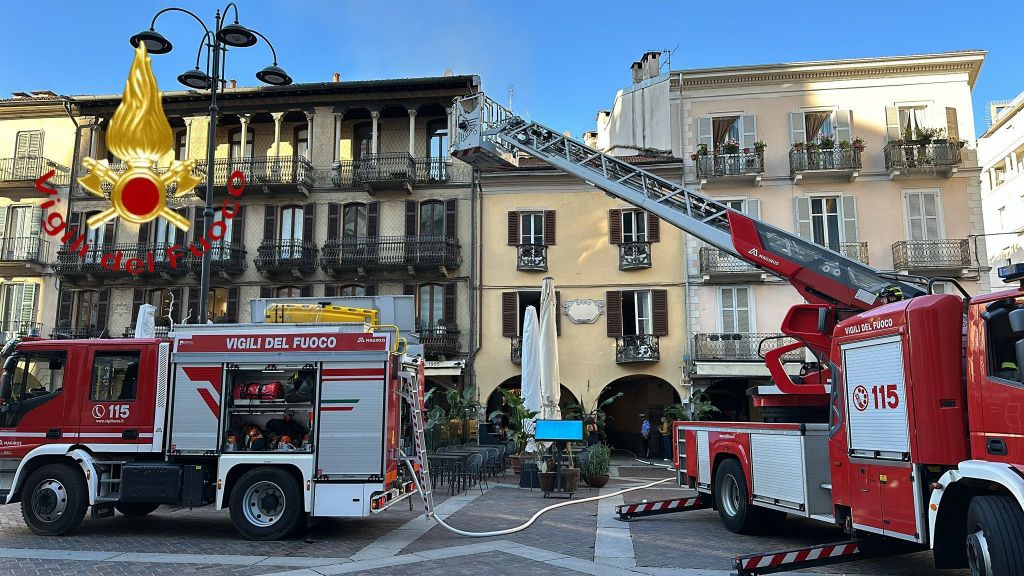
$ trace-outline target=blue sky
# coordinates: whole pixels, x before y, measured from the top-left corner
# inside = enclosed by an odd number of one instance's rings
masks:
[[[240,0],[240,22],[263,33],[274,43],[280,64],[299,82],[328,81],[336,70],[347,80],[439,75],[446,70],[481,76],[486,92],[506,103],[509,84],[514,85],[514,109],[554,128],[578,134],[593,127],[596,110],[609,107],[616,91],[630,83],[629,65],[648,49],[671,48],[673,69],[978,49],[989,51],[974,92],[976,126],[980,134],[987,126],[987,101],[1011,98],[1024,89],[1024,45],[1021,41],[1024,4],[1007,1],[989,9],[981,3],[851,0],[842,3],[794,2],[568,1],[416,1]],[[158,9],[174,5],[193,10],[212,24],[214,11],[225,3],[201,1],[122,1],[96,2],[35,0],[5,3],[0,43],[7,70],[0,78],[0,98],[14,91],[49,89],[62,94],[121,93],[132,55],[128,37],[147,26]],[[171,54],[154,57],[154,67],[161,90],[179,89],[175,76],[194,65],[201,29],[187,14],[167,13],[158,20],[157,29],[176,44]],[[241,85],[256,85],[255,72],[271,62],[269,49],[263,43],[230,53],[227,74]]]

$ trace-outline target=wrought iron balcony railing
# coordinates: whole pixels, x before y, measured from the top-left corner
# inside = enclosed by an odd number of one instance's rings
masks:
[[[380,190],[395,189],[405,189],[410,192],[412,184],[416,182],[417,174],[415,161],[412,156],[407,153],[387,153],[369,155],[353,163],[353,183],[358,186],[362,186],[371,192]]]
[[[68,186],[70,182],[70,171],[68,167],[44,157],[17,157],[15,158],[0,158],[0,182],[26,182],[28,186],[34,186],[33,182],[51,170],[56,171],[49,181],[52,186]]]
[[[264,240],[258,248],[255,263],[257,270],[264,274],[283,273],[312,273],[316,270],[318,249],[312,242],[300,240]]]
[[[651,242],[624,242],[619,245],[619,269],[623,271],[650,268],[652,265],[651,248]]]
[[[2,334],[2,341],[5,342],[11,339],[24,336],[39,335],[41,327],[40,323],[34,322],[26,322],[18,320],[0,321],[0,334]]]
[[[859,171],[862,166],[860,149],[846,148],[809,149],[804,147],[799,150],[791,148],[789,155],[791,177],[806,171],[837,171],[844,172]]]
[[[98,245],[89,245],[85,251],[74,250],[67,245],[63,245],[58,249],[56,260],[53,266],[55,272],[60,276],[66,278],[73,278],[85,276],[106,277],[112,277],[124,274],[124,268],[127,259],[140,257],[144,259],[144,264],[149,267],[145,260],[145,254],[139,252],[139,243],[107,243]],[[120,267],[114,267],[117,251],[121,252]]]
[[[333,273],[362,269],[366,271],[379,270],[403,270],[409,267],[418,270],[427,270],[443,268],[451,270],[456,269],[462,264],[461,246],[458,239],[439,235],[418,236],[359,237],[330,240],[324,245],[321,261],[324,270]]]
[[[50,334],[50,339],[76,339],[99,338],[104,336],[106,332],[106,328],[86,327],[57,327]]]
[[[411,183],[430,186],[457,184],[468,184],[472,182],[472,167],[466,163],[449,158],[423,157],[412,159],[414,167]],[[373,157],[357,161],[338,161],[330,168],[317,170],[316,187],[345,189],[363,187],[363,180],[356,178],[357,168],[362,166],[364,161],[370,161]],[[371,176],[373,171],[359,170],[360,176]],[[400,163],[407,168],[406,156],[400,155]],[[400,168],[395,174],[402,173]],[[404,178],[399,182],[405,182]]]
[[[432,323],[417,322],[417,331],[419,335],[420,342],[424,347],[424,353],[428,356],[450,356],[458,354],[460,350],[460,332],[456,323],[439,321]]]
[[[616,363],[655,362],[660,360],[659,336],[642,334],[640,335],[629,335],[621,336],[616,338]]]
[[[39,237],[29,237],[0,238],[0,263],[34,263],[41,264],[47,262],[48,256],[49,243]]]
[[[221,242],[211,246],[209,250],[211,257],[211,271],[216,273],[233,274],[241,274],[247,269],[248,263],[246,258],[247,252],[244,245],[234,244],[230,242]],[[188,267],[192,273],[201,273],[202,259],[189,252]]]
[[[698,156],[696,160],[697,176],[701,179],[759,174],[764,173],[764,160],[763,153],[753,151],[731,154],[719,154]]]
[[[839,252],[847,257],[858,261],[864,264],[869,264],[868,246],[866,242],[844,242],[839,244]]]
[[[927,142],[921,141],[915,142],[898,140],[887,143],[884,149],[885,167],[891,173],[905,172],[913,169],[928,170],[943,170],[949,172],[962,164],[962,155],[959,143],[942,140]]]
[[[701,247],[699,252],[700,264],[700,273],[703,275],[750,273],[756,273],[760,271],[751,264],[721,249],[710,247]]]
[[[522,358],[522,337],[517,336],[510,339],[510,358],[512,363],[517,365],[521,364]]]
[[[952,269],[961,269],[971,267],[972,260],[969,239],[947,239],[939,240],[900,241],[893,244],[892,248],[894,268],[898,270]]]
[[[547,246],[538,244],[522,244],[517,247],[517,270],[522,271],[547,271]]]
[[[170,326],[154,326],[154,338],[167,338],[171,328]],[[127,338],[135,338],[135,333],[136,331],[134,327],[127,327],[122,334],[122,337]]]
[[[779,333],[697,333],[694,337],[694,359],[698,361],[743,362],[759,362],[764,359],[758,353],[763,354],[771,350],[796,341]],[[783,354],[783,360],[787,362],[802,362],[806,356],[802,348]]]

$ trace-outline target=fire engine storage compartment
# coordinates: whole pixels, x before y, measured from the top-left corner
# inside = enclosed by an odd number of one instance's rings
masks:
[[[312,452],[311,424],[314,420],[313,409],[313,392],[319,379],[317,365],[313,363],[303,364],[227,364],[225,374],[225,390],[228,400],[227,411],[221,436],[225,452],[241,451],[256,452],[285,451],[279,442],[275,442],[274,436],[289,435],[293,451]],[[298,388],[308,381],[309,401],[298,401],[293,397],[300,394]],[[260,434],[251,446],[247,443],[246,435],[251,426],[255,426]],[[292,419],[296,424],[291,426],[295,432],[282,430],[286,412],[292,412]],[[228,439],[232,436],[237,440],[233,444]]]

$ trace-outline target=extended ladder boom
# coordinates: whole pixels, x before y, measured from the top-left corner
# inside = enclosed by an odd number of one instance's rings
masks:
[[[740,213],[715,200],[690,191],[678,184],[586,146],[538,123],[522,119],[483,94],[456,99],[451,155],[484,170],[500,170],[517,167],[520,151],[542,160],[632,205],[649,212],[716,247],[786,279],[810,302],[864,311],[879,305],[877,294],[886,287],[898,286],[906,297],[923,294],[919,288],[884,277],[879,271],[796,235]]]

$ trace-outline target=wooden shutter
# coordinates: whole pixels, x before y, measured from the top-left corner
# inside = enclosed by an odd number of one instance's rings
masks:
[[[313,296],[313,287],[311,284],[307,284],[300,287],[300,297],[309,297]]]
[[[836,121],[834,125],[835,129],[834,137],[837,144],[843,141],[852,142],[852,114],[850,110],[837,110],[835,113]]]
[[[892,106],[885,106],[885,117],[887,141],[893,141],[901,139],[902,130],[899,124],[899,111],[898,107]]]
[[[0,235],[6,231],[6,223],[8,208],[7,206],[2,206],[0,209]]]
[[[271,298],[273,295],[273,288],[269,286],[260,286],[260,298]]]
[[[544,245],[550,246],[556,244],[556,218],[554,210],[544,211]]]
[[[341,237],[340,231],[341,221],[341,205],[338,203],[328,203],[328,219],[327,240],[335,240]]]
[[[647,225],[648,242],[660,242],[660,218],[652,213],[647,213],[648,227]]]
[[[799,142],[805,142],[807,138],[805,124],[804,113],[800,112],[791,112],[789,115],[789,120],[791,139],[791,144]]]
[[[713,148],[713,143],[712,120],[710,117],[700,117],[696,119],[696,124],[697,142],[698,146],[702,144],[706,145],[708,151],[711,152]]]
[[[741,143],[740,148],[754,148],[754,144],[757,140],[756,119],[755,115],[743,115],[737,120],[740,124]]]
[[[60,290],[58,301],[58,306],[56,322],[56,326],[60,327],[62,323],[66,323],[68,327],[73,326],[74,322],[74,301],[75,293],[70,290]]]
[[[668,309],[667,290],[661,289],[651,290],[652,312],[652,334],[656,336],[667,336],[669,332]]]
[[[458,221],[457,217],[458,203],[458,199],[450,199],[445,201],[445,214],[444,233],[447,238],[458,238]]]
[[[100,291],[99,290],[97,302],[98,322],[97,329],[101,331],[107,328],[110,293],[110,289],[105,289]]]
[[[243,205],[239,205],[235,210],[235,214],[232,220],[232,228],[230,241],[233,246],[242,247],[244,246],[245,214],[245,208]]]
[[[744,202],[745,213],[753,219],[760,220],[760,199],[754,198],[749,198]]]
[[[843,241],[850,243],[858,242],[857,218],[856,213],[856,197],[851,195],[845,195],[841,197],[842,202],[841,207],[842,213],[844,237]]]
[[[813,239],[811,220],[810,197],[795,197],[794,202],[795,220],[796,230],[799,236],[805,239]]]
[[[507,215],[508,221],[507,219],[508,224],[507,235],[508,245],[519,245],[520,241],[520,213],[517,211],[509,211]]]
[[[957,109],[953,107],[945,107],[947,136],[951,138],[959,139],[959,131],[957,115]]]
[[[418,206],[416,201],[410,200],[405,201],[405,236],[415,236],[417,232],[417,228]]]
[[[228,290],[227,305],[226,314],[228,322],[234,323],[239,322],[239,313],[238,309],[239,305],[239,287],[230,287]]]
[[[265,205],[264,226],[264,230],[263,239],[267,241],[272,241],[276,239],[277,227],[277,207],[273,205]]]
[[[501,311],[502,323],[502,336],[510,338],[518,336],[518,303],[517,292],[502,292],[502,307]]]
[[[179,287],[171,289],[171,293],[173,301],[173,309],[171,315],[174,322],[179,322],[184,318],[185,314],[182,309],[186,304],[183,298],[183,289]]]
[[[456,326],[456,295],[457,285],[453,283],[444,284],[443,305],[442,312],[445,322],[452,326]]]
[[[203,322],[199,319],[200,291],[198,287],[193,287],[189,289],[189,294],[187,308],[182,315],[183,319],[187,317],[191,323],[199,324]]]
[[[325,284],[324,289],[324,296],[328,298],[334,298],[337,294],[337,284]]]
[[[312,203],[304,205],[303,212],[303,243],[314,243],[315,241],[314,233],[315,229],[315,211],[316,205]]]
[[[561,335],[561,304],[560,291],[556,290],[555,292],[556,298],[555,320],[556,322],[556,335],[559,336]]]
[[[196,206],[193,210],[192,219],[192,238],[193,242],[198,242],[204,235],[204,215],[203,217],[204,208],[200,206]],[[140,228],[140,242],[142,239],[141,227]]]
[[[17,133],[16,138],[16,143],[15,158],[22,159],[34,159],[39,158],[42,154],[42,144],[43,132],[39,130],[23,131]]]
[[[41,231],[41,224],[43,213],[41,206],[32,206],[30,209],[30,216],[29,227],[26,235],[30,237],[38,237]],[[0,227],[0,231],[4,230],[4,228]]]
[[[611,209],[609,212],[609,244],[618,245],[622,243],[622,211],[619,209]]]
[[[720,295],[721,327],[722,332],[732,332],[736,331],[736,318],[735,287],[723,287],[718,290]]]
[[[31,331],[32,325],[36,322],[37,302],[38,288],[37,284],[31,282],[23,284],[20,306],[20,320],[25,327],[26,331]]]
[[[622,292],[618,291],[606,291],[606,333],[608,337],[617,337],[622,336],[622,317],[621,308]]]
[[[375,238],[379,236],[379,201],[375,201],[367,203],[367,236],[371,238]]]
[[[377,296],[377,284],[368,284],[364,286],[365,296]]]

